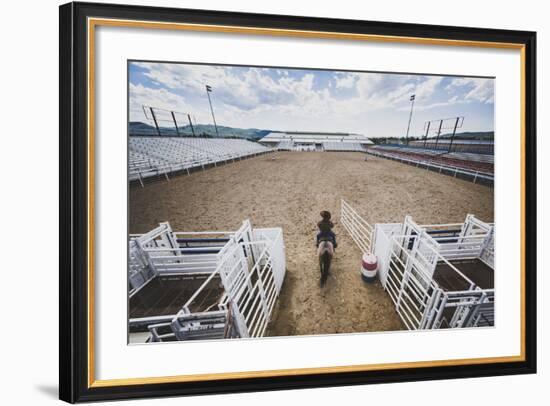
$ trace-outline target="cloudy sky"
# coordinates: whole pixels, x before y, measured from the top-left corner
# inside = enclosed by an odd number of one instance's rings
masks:
[[[354,132],[373,137],[405,136],[410,108],[410,94],[416,95],[410,136],[422,136],[425,121],[456,116],[466,116],[461,131],[492,131],[494,123],[494,80],[476,78],[330,71],[294,69],[237,67],[162,63],[132,62],[129,68],[130,121],[149,122],[143,112],[142,105],[151,106],[194,115],[199,123],[212,123],[205,86],[210,85],[213,90],[211,94],[217,124],[235,127],[286,130]]]

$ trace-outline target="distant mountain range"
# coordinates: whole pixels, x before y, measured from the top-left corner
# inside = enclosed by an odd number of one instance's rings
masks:
[[[274,130],[251,128],[247,129],[223,126],[218,126],[218,132],[220,137],[227,138],[241,138],[256,141],[262,138],[270,132],[278,132]],[[129,122],[129,129],[130,135],[154,136],[159,135],[155,127],[143,122]],[[455,138],[459,139],[494,140],[494,131],[488,131],[486,132],[464,132],[455,134]],[[208,124],[200,124],[192,126],[196,136],[200,136],[211,137],[216,136],[216,131],[214,125]],[[175,127],[160,127],[161,134],[165,136],[177,136],[178,134]],[[193,136],[191,126],[187,125],[179,128],[179,135]],[[447,133],[440,136],[442,138],[450,138],[453,134]],[[423,137],[411,137],[411,139],[423,139]],[[431,136],[428,138],[433,138],[436,136]]]
[[[193,130],[195,135],[208,137],[217,136],[215,126],[208,124],[198,124],[193,126],[193,128],[189,125],[179,127],[177,132],[175,127],[160,127],[160,131],[163,136],[175,136],[180,135],[193,136]],[[273,131],[271,130],[257,129],[253,128],[247,129],[238,128],[223,126],[218,126],[218,136],[225,138],[240,138],[256,141]],[[159,134],[154,126],[141,122],[129,122],[129,131],[130,135],[154,136]]]

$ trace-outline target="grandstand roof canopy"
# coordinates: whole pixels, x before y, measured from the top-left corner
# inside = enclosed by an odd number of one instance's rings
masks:
[[[365,136],[361,134],[341,133],[315,132],[271,132],[262,138],[259,142],[266,143],[279,143],[283,141],[291,140],[295,143],[312,143],[334,142],[355,143],[370,145],[374,143]]]

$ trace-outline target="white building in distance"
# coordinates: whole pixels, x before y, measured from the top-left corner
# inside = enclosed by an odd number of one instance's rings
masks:
[[[373,145],[372,141],[362,134],[340,133],[318,132],[272,132],[260,139],[260,143],[280,150],[301,151],[353,151],[364,152],[367,146]]]

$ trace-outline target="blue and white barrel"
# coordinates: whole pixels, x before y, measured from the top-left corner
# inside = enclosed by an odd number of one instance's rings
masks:
[[[374,254],[369,253],[365,253],[362,258],[361,274],[362,278],[365,282],[372,282],[376,279],[378,267],[377,258]]]

